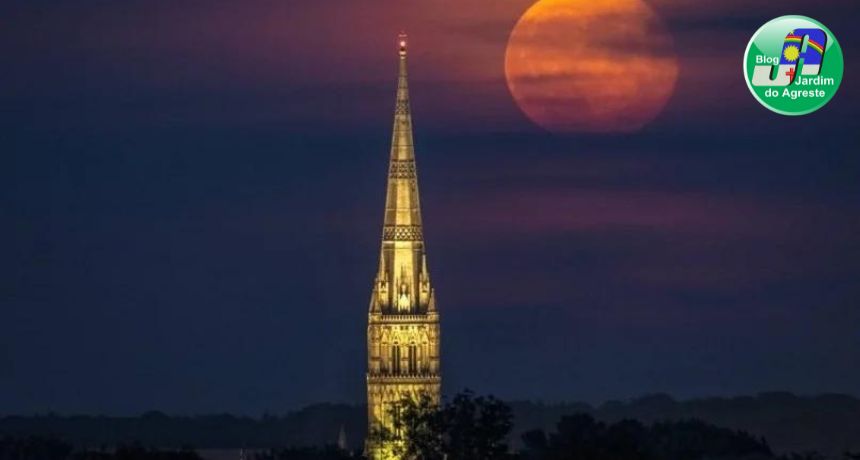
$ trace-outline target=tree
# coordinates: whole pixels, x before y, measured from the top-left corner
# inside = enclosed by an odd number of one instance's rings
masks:
[[[416,399],[404,398],[396,409],[397,413],[394,419],[394,427],[399,436],[401,442],[397,445],[400,455],[404,458],[426,460],[441,460],[445,459],[446,450],[444,445],[447,432],[445,410],[438,405],[426,394],[422,394]]]
[[[471,392],[467,391],[455,396],[451,403],[445,405],[443,411],[443,418],[448,429],[448,441],[447,446],[448,460],[490,460],[506,458],[508,454],[508,447],[505,440],[512,427],[512,414],[510,408],[505,404],[492,396],[482,397],[474,397]]]
[[[743,432],[721,428],[694,420],[655,423],[649,426],[634,420],[623,420],[609,424],[597,421],[589,414],[575,414],[561,418],[557,425],[557,431],[548,436],[539,430],[524,433],[522,437],[525,448],[522,454],[527,460],[663,460],[742,459],[746,460],[765,459],[776,459],[765,441]],[[819,458],[793,457],[779,460],[824,460]]]
[[[509,458],[508,447],[505,440],[512,427],[512,413],[508,406],[492,396],[477,396],[467,390],[457,395],[449,402],[439,406],[427,395],[421,395],[417,398],[405,398],[392,409],[393,433],[381,433],[382,438],[394,439],[395,452],[405,459],[424,460],[497,460]]]
[[[267,451],[254,453],[253,459],[256,460],[348,460],[353,458],[350,454],[334,446],[330,445],[321,448],[317,447],[296,447],[280,449],[271,449]]]

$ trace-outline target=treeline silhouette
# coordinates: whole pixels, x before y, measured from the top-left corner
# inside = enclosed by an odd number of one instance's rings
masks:
[[[0,460],[201,460],[200,456],[191,449],[173,450],[162,450],[147,448],[137,445],[122,446],[112,449],[77,449],[70,444],[56,439],[42,438],[38,437],[16,438],[8,437],[0,438]]]
[[[548,434],[539,429],[523,434],[524,448],[521,455],[524,460],[557,460],[578,459],[601,460],[687,460],[710,459],[777,459],[765,440],[754,437],[745,432],[716,427],[697,420],[662,422],[647,425],[635,420],[624,420],[613,423],[597,422],[591,415],[579,414],[564,417],[559,421],[556,431]]]
[[[88,416],[84,415],[64,416],[53,414],[30,416],[9,416],[0,418],[0,436],[6,435],[19,437],[38,436],[58,438],[78,446],[90,446],[115,445],[135,443],[163,448],[178,448],[189,445],[198,448],[222,449],[257,448],[283,448],[295,446],[321,446],[334,443],[342,425],[353,446],[362,442],[366,428],[366,411],[363,407],[338,404],[317,404],[283,416],[265,415],[258,418],[226,414],[191,416],[171,416],[154,411],[135,417]]]
[[[395,424],[389,429],[382,428],[372,435],[376,445],[387,445],[396,458],[430,460],[674,460],[732,459],[759,460],[778,459],[764,440],[740,431],[721,428],[696,420],[661,422],[647,425],[635,420],[623,420],[613,423],[598,422],[589,414],[576,414],[561,417],[554,430],[548,433],[541,429],[530,430],[522,435],[523,447],[511,450],[507,442],[512,425],[513,414],[506,404],[492,397],[475,396],[469,392],[464,392],[439,405],[426,396],[402,400],[390,414]]]
[[[439,406],[426,396],[416,400],[404,399],[392,413],[396,420],[392,430],[380,430],[372,434],[372,439],[393,447],[389,453],[408,460],[838,460],[816,452],[810,452],[775,455],[765,439],[739,430],[718,427],[698,420],[663,421],[647,424],[637,420],[626,419],[615,422],[599,422],[591,414],[577,413],[560,417],[552,430],[535,429],[524,432],[521,437],[521,447],[513,448],[509,445],[514,415],[510,406],[492,397],[475,396],[465,391]],[[0,438],[0,460],[201,460],[201,456],[189,448],[161,450],[135,444],[116,447],[84,448],[61,440],[41,437],[6,437]],[[294,447],[249,451],[242,458],[257,460],[363,460],[360,448],[353,452],[328,444],[324,447]],[[845,452],[840,456],[847,460],[860,460],[860,453]]]
[[[767,439],[774,451],[778,453],[817,451],[832,457],[837,457],[847,450],[854,451],[860,450],[860,399],[844,394],[825,394],[814,396],[799,396],[786,392],[767,392],[756,396],[718,397],[678,401],[665,394],[650,395],[627,401],[610,401],[597,406],[580,403],[560,404],[541,404],[529,402],[510,402],[515,416],[514,440],[518,440],[525,431],[537,427],[546,430],[552,429],[560,417],[575,413],[586,413],[601,421],[616,422],[625,419],[634,419],[647,423],[669,420],[697,419],[718,426],[744,431]]]
[[[716,426],[745,431],[757,437],[765,437],[775,453],[816,451],[835,459],[847,451],[860,451],[860,400],[850,396],[833,394],[802,398],[789,393],[764,393],[753,397],[713,398],[677,401],[665,395],[653,395],[622,402],[615,401],[596,406],[581,403],[545,404],[530,402],[509,402],[513,417],[513,426],[507,442],[516,449],[523,448],[522,434],[531,430],[553,431],[561,417],[578,413],[587,414],[602,422],[611,424],[626,419],[634,419],[646,424],[670,420],[697,419]],[[0,417],[0,436],[30,437],[37,436],[56,438],[77,446],[90,447],[126,445],[133,443],[161,448],[180,448],[184,446],[215,449],[282,449],[295,446],[320,447],[335,443],[342,425],[350,447],[362,447],[366,434],[366,410],[363,405],[319,404],[280,416],[244,417],[226,414],[195,416],[169,416],[156,411],[133,417],[75,416],[45,415]]]
[[[364,459],[360,451],[349,451],[340,449],[335,446],[330,445],[322,447],[299,447],[280,449],[271,449],[261,452],[254,453],[253,460],[359,460]]]
[[[475,396],[467,390],[448,401],[437,403],[426,394],[416,399],[405,398],[391,409],[390,416],[393,424],[390,428],[382,427],[371,433],[372,445],[387,447],[377,450],[387,458],[389,453],[397,458],[421,460],[707,460],[813,460],[826,458],[820,453],[799,453],[783,456],[775,455],[765,439],[737,430],[722,428],[697,420],[664,421],[647,424],[631,419],[608,423],[597,421],[592,415],[580,413],[561,417],[549,434],[541,429],[529,430],[522,435],[523,447],[513,450],[507,445],[514,418],[510,407],[493,397]],[[845,460],[858,460],[859,454],[844,452]]]

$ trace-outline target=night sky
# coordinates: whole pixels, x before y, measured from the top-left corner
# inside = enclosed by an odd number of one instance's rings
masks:
[[[673,38],[681,73],[664,113],[639,132],[624,134],[550,134],[532,124],[512,101],[502,73],[506,39],[530,0],[210,1],[0,1],[0,322],[0,411],[131,414],[154,408],[172,413],[289,411],[319,401],[364,402],[366,313],[378,254],[396,80],[395,36],[402,29],[410,35],[410,86],[428,259],[442,317],[444,393],[466,388],[517,399],[601,401],[663,391],[681,398],[776,391],[860,393],[860,93],[857,82],[860,4],[856,1],[652,0]],[[834,100],[813,115],[792,118],[772,114],[756,102],[744,83],[741,64],[748,39],[763,22],[788,13],[810,15],[833,30],[845,53],[845,79]]]

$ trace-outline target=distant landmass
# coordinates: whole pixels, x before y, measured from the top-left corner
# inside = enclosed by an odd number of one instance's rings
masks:
[[[745,431],[757,437],[764,437],[775,453],[816,451],[831,457],[840,457],[844,451],[860,451],[860,399],[843,394],[826,394],[815,396],[799,396],[785,392],[771,392],[752,396],[694,399],[680,402],[664,394],[651,395],[627,401],[610,401],[598,406],[581,403],[547,404],[510,400],[516,421],[511,442],[518,447],[521,432],[537,428],[552,432],[557,421],[564,415],[587,413],[602,421],[613,422],[625,419],[635,419],[646,423],[668,420],[698,419],[722,427]],[[134,443],[161,448],[191,447],[201,449],[269,448],[335,444],[342,426],[351,448],[360,448],[366,434],[366,407],[359,405],[333,404],[316,404],[282,416],[242,417],[226,414],[183,417],[150,412],[134,417],[115,417],[80,415],[64,416],[53,414],[29,416],[5,416],[0,419],[0,436],[41,436],[57,438],[78,446],[95,447]]]

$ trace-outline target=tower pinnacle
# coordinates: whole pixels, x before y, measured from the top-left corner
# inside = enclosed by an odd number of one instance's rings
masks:
[[[406,57],[407,47],[407,36],[403,31],[398,36],[399,54],[402,59]]]
[[[441,394],[439,313],[436,308],[435,291],[432,286],[424,244],[407,77],[407,43],[405,34],[398,35],[398,75],[379,264],[370,301],[367,335],[368,357],[367,386],[369,433],[393,429],[392,410],[404,397],[413,398],[425,393],[438,402]],[[366,444],[367,457],[373,460],[389,460],[398,458],[391,452],[391,443],[373,439],[371,435]]]
[[[391,145],[380,263],[380,274],[389,281],[394,289],[375,293],[382,312],[393,310],[402,314],[425,311],[430,297],[420,293],[420,280],[430,278],[426,271],[422,223],[413,140],[411,112],[407,79],[406,36],[399,34],[399,66]]]

